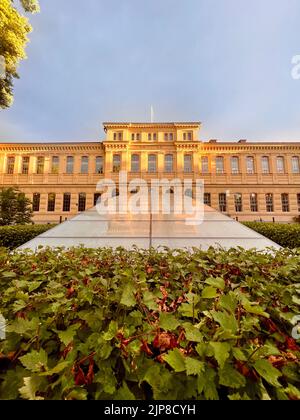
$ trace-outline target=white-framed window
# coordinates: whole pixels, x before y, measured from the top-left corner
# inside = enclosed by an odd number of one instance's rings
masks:
[[[253,174],[255,173],[255,169],[254,158],[253,156],[247,156],[246,159],[246,168],[247,174]]]
[[[285,172],[285,170],[284,157],[282,156],[277,156],[276,161],[276,163],[277,173],[281,173],[281,174]]]
[[[173,171],[173,155],[171,154],[166,154],[165,157],[165,172],[170,173],[174,172]]]
[[[238,174],[239,172],[239,157],[235,156],[232,156],[231,159],[231,170],[232,174]]]
[[[243,208],[242,207],[242,194],[240,193],[236,193],[234,194],[235,210],[237,212],[242,212]]]
[[[282,211],[283,212],[288,212],[290,211],[289,198],[289,194],[287,193],[282,193],[281,195]]]
[[[84,174],[88,174],[89,159],[88,156],[82,156],[81,159],[81,173]]]
[[[265,195],[266,203],[266,211],[269,212],[274,212],[274,202],[273,195],[272,193],[268,193]]]
[[[209,171],[209,165],[208,156],[202,156],[201,159],[201,171],[203,174],[207,174]]]
[[[227,210],[227,198],[226,193],[219,193],[219,210],[222,212],[226,212]]]
[[[73,174],[74,168],[74,157],[72,156],[67,156],[66,169],[66,173],[69,174]]]
[[[96,157],[95,168],[95,172],[98,174],[103,174],[104,172],[104,161],[103,156],[98,156]]]
[[[219,174],[223,174],[224,172],[224,157],[222,156],[217,156],[216,159],[216,173]]]
[[[251,193],[250,196],[250,208],[251,212],[258,212],[258,201],[257,194],[255,193]]]
[[[121,168],[121,158],[120,154],[114,154],[113,157],[113,172],[115,173],[120,172]]]
[[[58,174],[59,172],[59,156],[53,156],[52,158],[51,173],[54,174]]]
[[[188,154],[184,155],[184,172],[187,173],[191,173],[192,171],[192,156],[191,154]]]
[[[153,173],[157,172],[157,156],[154,154],[149,154],[148,157],[148,171],[149,173]]]
[[[261,158],[262,172],[264,174],[269,174],[270,172],[270,165],[269,158],[268,156],[264,156]]]
[[[136,154],[132,154],[131,157],[131,172],[139,172],[140,170],[140,155]]]
[[[293,156],[292,159],[292,173],[297,174],[299,174],[300,172],[300,167],[299,156]]]

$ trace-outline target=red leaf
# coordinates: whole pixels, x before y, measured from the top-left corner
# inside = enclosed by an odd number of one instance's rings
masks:
[[[153,354],[153,353],[149,347],[147,342],[144,340],[142,340],[142,345],[140,349],[142,351],[146,353],[147,355],[152,356]]]

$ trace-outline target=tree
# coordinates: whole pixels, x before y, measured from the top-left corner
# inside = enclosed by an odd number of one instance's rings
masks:
[[[26,198],[25,194],[14,188],[11,187],[6,189],[2,189],[0,192],[0,225],[26,224],[31,222],[32,212],[32,208],[30,200]]]
[[[32,29],[26,17],[22,16],[20,12],[14,7],[14,0],[0,0],[0,57],[2,58],[4,65],[4,73],[0,72],[0,108],[7,108],[12,105],[13,99],[13,78],[19,78],[17,71],[18,66],[20,61],[26,58],[25,48],[28,41],[28,35]],[[39,7],[38,0],[19,0],[25,12],[35,13],[39,12]]]

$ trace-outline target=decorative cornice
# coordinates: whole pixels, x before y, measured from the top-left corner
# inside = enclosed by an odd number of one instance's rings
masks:
[[[86,143],[82,142],[80,143],[51,143],[47,144],[33,143],[25,143],[21,144],[11,143],[0,143],[0,152],[17,152],[30,153],[28,152],[36,153],[59,152],[71,152],[94,151],[103,151],[103,144],[99,142],[100,143]]]
[[[105,122],[104,121],[103,126],[105,130],[110,129],[126,129],[133,128],[131,129],[137,128],[141,129],[142,128],[149,128],[153,129],[164,128],[162,129],[171,128],[200,128],[201,124],[201,122],[159,122],[155,123],[141,122]]]

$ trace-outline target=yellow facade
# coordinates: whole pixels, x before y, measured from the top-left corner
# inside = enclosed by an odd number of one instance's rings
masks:
[[[35,204],[34,221],[38,223],[56,222],[67,219],[94,205],[97,181],[108,177],[118,182],[118,170],[128,171],[128,180],[141,177],[149,182],[154,178],[171,180],[175,178],[203,179],[205,183],[205,199],[212,207],[240,220],[291,221],[300,215],[300,143],[250,143],[244,140],[228,143],[214,141],[204,142],[199,140],[200,123],[104,123],[106,138],[99,142],[65,143],[0,143],[0,183],[2,187],[15,186],[25,193]]]

